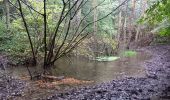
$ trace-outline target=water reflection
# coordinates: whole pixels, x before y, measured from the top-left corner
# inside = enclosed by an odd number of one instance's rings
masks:
[[[56,62],[55,64],[55,68],[52,69],[52,73],[55,75],[59,76],[63,75],[65,76],[72,77],[83,80],[91,80],[97,83],[100,82],[104,82],[119,78],[122,78],[126,76],[135,76],[140,77],[145,75],[145,72],[144,67],[142,67],[140,63],[150,58],[150,56],[142,52],[140,52],[135,56],[133,57],[123,58],[119,60],[111,62],[100,62],[90,61],[86,59],[80,58],[69,58],[69,61],[68,58],[63,58]]]
[[[141,77],[145,76],[145,69],[141,65],[144,61],[145,60],[149,59],[151,56],[142,52],[139,52],[136,56],[127,58],[122,58],[118,60],[111,62],[98,62],[87,60],[87,59],[71,57],[73,58],[63,58],[59,60],[55,63],[55,67],[51,70],[53,74],[54,75],[58,76],[62,76],[63,75],[67,77],[71,77],[82,80],[88,80],[93,81],[96,83],[102,82],[106,82],[114,79],[123,78],[126,76],[132,76]],[[13,76],[19,77],[22,76],[29,75],[27,70],[26,67],[22,66],[18,67],[11,67],[7,70],[13,74]],[[34,67],[32,68],[30,67],[31,72],[32,72],[36,71]],[[40,71],[39,67],[37,67],[36,70],[39,71]]]

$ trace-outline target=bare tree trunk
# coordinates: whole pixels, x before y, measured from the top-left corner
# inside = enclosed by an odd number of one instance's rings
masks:
[[[135,38],[135,42],[137,42],[139,38],[140,32],[140,26],[139,24],[136,28],[136,33]]]
[[[136,31],[135,42],[137,42],[139,38],[140,32],[140,27],[142,26],[138,25],[137,24]],[[144,12],[143,9],[144,11],[143,7],[143,4],[144,0],[140,0],[140,13],[142,17]],[[140,17],[140,16],[139,15],[139,17]]]
[[[132,36],[133,36],[133,32],[132,34],[134,28],[133,24],[135,23],[133,23],[135,19],[135,14],[136,16],[135,12],[136,4],[136,0],[131,0],[131,3],[132,9],[129,21],[129,29],[128,27],[129,31],[128,33],[129,33],[127,44],[126,48],[127,47],[128,50],[130,45],[130,44]]]
[[[73,10],[73,14],[71,13],[72,16],[71,17],[73,17],[73,21],[72,21],[72,24],[73,26],[72,27],[75,32],[81,20],[81,8],[78,7],[81,5],[82,0],[78,0],[78,3],[77,0],[74,0],[74,2],[73,3],[76,3],[76,5],[75,6],[74,9],[72,9]],[[77,3],[76,2],[77,2]],[[74,16],[74,17],[73,16]]]
[[[47,66],[47,40],[46,42],[47,34],[47,20],[46,7],[46,0],[44,0],[44,15],[43,13],[44,21],[44,72],[46,70]]]
[[[147,0],[141,0],[143,1],[142,4],[143,5],[142,8],[142,15],[143,17],[147,8]]]
[[[119,10],[118,23],[118,30],[117,39],[119,43],[120,40],[120,36],[122,29],[122,10],[120,6]],[[119,4],[121,4],[122,0],[119,0]]]
[[[140,0],[140,6],[141,12],[140,10],[141,16],[144,16],[147,6],[147,0]],[[136,42],[141,38],[139,38],[142,33],[141,32],[141,28],[140,30],[141,25],[138,25],[136,29],[136,31],[135,42]],[[143,33],[144,33],[144,32],[143,31]]]
[[[8,0],[4,0],[5,10],[6,22],[6,26],[8,30],[10,26],[10,17],[9,4]]]
[[[81,15],[82,11],[81,13],[81,7],[79,10],[80,3],[81,5],[82,0],[79,0],[79,1],[76,6],[76,9],[79,9],[76,16],[77,26],[77,28],[81,20]]]
[[[136,7],[136,0],[132,0],[132,4],[133,8],[132,11],[133,17],[132,15],[134,21],[135,18],[135,14],[136,15],[135,11]]]
[[[126,16],[125,16],[123,24],[123,37],[124,35],[123,40],[123,47],[124,51],[126,49],[125,46],[126,48],[127,36],[127,31],[126,33],[127,27],[127,20]]]
[[[98,17],[97,9],[94,9],[94,13],[92,14],[94,14],[93,19],[95,21],[97,21]],[[93,27],[94,31],[94,35],[98,34],[97,33],[97,22],[94,22]],[[93,0],[93,7],[97,6],[97,0]]]
[[[72,28],[74,32],[75,32],[77,28],[78,28],[81,21],[81,15],[82,11],[81,13],[81,8],[78,7],[81,5],[82,0],[79,0],[75,6],[75,7],[74,11],[75,9],[74,13],[76,14],[74,18],[73,19],[72,25],[73,23]],[[76,47],[75,52],[76,50],[76,57],[77,55],[77,51],[78,51]],[[78,0],[74,0],[74,4],[76,1]],[[80,30],[79,28],[78,31]],[[78,11],[77,12],[77,10],[78,10]],[[74,15],[73,14],[73,16],[74,16]]]
[[[118,28],[117,39],[119,43],[120,41],[120,36],[122,29],[122,12],[120,8],[119,7],[119,11],[118,24]]]
[[[93,14],[93,20],[94,22],[93,27],[94,33],[93,31],[94,41],[94,46],[95,50],[94,48],[95,52],[94,54],[96,55],[94,56],[98,56],[98,51],[97,53],[98,47],[97,34],[98,28],[97,30],[98,26],[97,28],[97,22],[96,22],[98,19],[98,14],[97,9],[98,8],[94,9]],[[92,4],[93,8],[97,6],[97,0],[93,0],[92,2],[93,6]]]

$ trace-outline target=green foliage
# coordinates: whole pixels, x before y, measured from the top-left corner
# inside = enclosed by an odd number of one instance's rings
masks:
[[[16,31],[13,31],[13,33],[6,29],[5,26],[5,22],[4,24],[1,20],[0,22],[0,48],[1,46],[0,50],[1,52],[5,52],[9,54],[10,55],[20,55],[18,54],[24,55],[27,51],[28,53],[29,46],[28,46],[29,44],[27,42],[27,38],[26,33],[20,33]]]
[[[151,25],[159,26],[163,24],[164,25],[160,30],[160,32],[159,30],[161,36],[170,36],[170,23],[169,25],[170,21],[170,0],[160,0],[158,1],[151,6],[146,12],[146,16],[143,17],[140,21],[140,22],[145,23],[143,22],[147,22]]]
[[[131,57],[137,55],[137,52],[135,51],[126,51],[122,53],[122,56],[129,57]]]
[[[170,26],[165,28],[160,29],[160,36],[170,36]]]
[[[28,26],[30,31],[35,35],[35,33],[39,34],[42,33],[43,29],[43,23],[44,21],[43,16],[40,15],[34,12],[29,10],[26,6],[23,6],[24,15]],[[56,4],[50,4],[49,6],[48,4],[47,12],[47,16],[48,14],[47,19],[48,29],[48,33],[54,32],[54,29],[56,25],[57,20],[58,22],[58,17],[60,16],[56,15],[61,12],[62,7]],[[12,23],[12,24],[14,28],[15,29],[16,29],[21,32],[25,32],[25,28],[24,26],[21,18],[17,18],[19,19],[15,19]],[[43,13],[43,2],[36,1],[32,0],[29,0],[29,1],[33,7],[34,8],[41,13]]]
[[[11,52],[16,54],[21,52],[21,55],[24,55],[30,52],[29,46],[30,46],[25,28],[23,21],[21,17],[19,17],[15,19],[11,22],[11,29],[13,33],[12,35],[12,39],[9,42],[9,44],[6,44],[5,51]],[[43,42],[42,44],[43,39],[43,35],[44,21],[43,16],[40,15],[33,11],[29,9],[28,8],[26,5],[22,4],[23,11],[25,19],[26,19],[26,23],[27,23],[30,34],[30,36],[34,45],[34,47],[35,49],[40,51],[40,53],[41,53],[43,46]],[[50,1],[46,3],[48,3],[47,12],[47,28],[47,40],[48,40],[52,32],[53,34],[54,32],[58,18],[62,8],[62,4],[59,5],[58,1],[55,3],[51,3],[52,1],[50,0]],[[41,2],[33,0],[29,0],[29,5],[30,5],[34,8],[39,12],[43,14],[43,2]],[[60,28],[63,28],[62,24],[61,26],[60,24]],[[58,32],[58,34],[61,34],[61,32]],[[18,12],[19,14],[19,11]],[[14,45],[16,46],[13,46]]]
[[[6,34],[7,30],[5,26],[5,24],[1,19],[0,22],[0,40],[2,41],[4,39],[3,36],[4,35]]]
[[[30,52],[28,39],[24,24],[22,19],[21,16],[18,16],[19,11],[16,9],[10,12],[11,13],[16,13],[12,16],[15,18],[11,18],[11,29],[10,31],[7,35],[6,32],[1,31],[2,33],[1,35],[4,40],[0,43],[2,48],[0,48],[1,51],[4,51],[15,55],[19,54],[24,55]],[[42,14],[44,13],[43,9],[44,5],[43,6],[43,1],[29,0],[27,0],[27,4],[32,6],[36,11],[30,9],[27,5],[22,2],[21,1],[22,6],[23,14],[26,20],[27,26],[28,24],[28,29],[30,33],[30,36],[32,40],[34,49],[38,51],[38,50],[41,51],[37,53],[42,53],[44,46],[43,41],[44,37],[44,21],[43,16],[37,13],[38,12]],[[54,0],[51,0],[47,1],[47,39],[47,46],[50,42],[51,37],[54,34],[56,25],[58,22],[61,12],[63,5],[61,0],[58,1]],[[116,41],[112,39],[112,37],[115,32],[114,23],[115,18],[112,14],[105,19],[98,22],[98,30],[96,35],[100,35],[100,37],[106,38],[104,42],[111,45],[114,50],[116,47]],[[115,1],[105,0],[105,2],[97,8],[98,18],[99,19],[111,12],[116,5],[115,6]],[[68,22],[66,20],[70,18],[66,18],[59,27],[59,30],[57,31],[56,42],[56,50],[57,52],[57,47],[62,44],[66,32],[65,30],[67,27]],[[93,8],[90,0],[88,3],[84,5],[81,9],[81,19]],[[93,10],[83,21],[81,27],[80,25],[80,30],[84,28],[87,24],[94,21],[93,16]],[[68,41],[66,39],[64,46],[65,46],[72,38],[73,40],[75,35],[71,35],[73,34],[75,29],[71,28],[73,27],[71,25],[70,29]],[[94,27],[90,27],[94,24],[90,24],[92,25],[86,28],[84,34],[87,32],[92,32]],[[18,6],[16,0],[11,1],[14,5]],[[100,3],[104,1],[103,0],[97,0],[99,4]],[[69,8],[67,8],[64,13],[67,13],[68,9]],[[8,36],[8,39],[4,38]],[[72,23],[74,20],[70,22]],[[4,26],[6,25],[2,25],[0,26]],[[81,36],[77,38],[79,38],[82,36],[80,35]],[[6,28],[1,28],[4,29]]]
[[[97,22],[98,32],[97,30],[97,35],[103,36],[108,35],[114,35],[112,34],[116,33],[116,31],[115,26],[116,26],[114,22],[116,20],[116,16],[110,15],[108,17],[104,19]],[[117,8],[117,3],[115,1],[105,0],[106,1],[102,0],[97,0],[97,2],[99,5],[102,1],[103,3],[99,6],[97,8],[97,18],[99,19],[111,12],[116,6]],[[93,8],[92,4],[93,0],[89,0],[89,2],[83,7],[82,11],[82,15],[84,16],[91,10],[89,9],[93,9]],[[85,20],[85,22],[93,22],[94,20],[93,21],[94,15],[93,17],[93,13],[94,12],[90,13],[88,17]],[[87,31],[93,31],[93,25],[92,27],[93,23],[91,26],[87,28]]]
[[[22,38],[20,37],[22,36],[11,35],[11,37],[7,40],[4,42],[0,44],[1,46],[0,51],[2,51],[8,53],[10,55],[15,55],[13,56],[18,55],[26,55],[24,54],[28,53],[29,49],[28,51],[28,45],[25,41],[24,43]]]

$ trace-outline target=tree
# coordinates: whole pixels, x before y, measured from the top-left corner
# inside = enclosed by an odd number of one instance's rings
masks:
[[[86,18],[94,11],[96,10],[96,8],[102,4],[104,0],[98,4],[95,4],[86,14],[82,14],[81,11],[84,6],[89,2],[91,1],[87,0],[76,0],[72,1],[68,0],[69,1],[63,0],[59,1],[51,0],[49,1],[45,0],[41,1],[23,0],[17,0],[17,4],[16,9],[18,9],[21,17],[23,24],[25,29],[25,31],[27,34],[30,45],[34,64],[36,64],[37,60],[37,52],[40,54],[44,53],[43,54],[44,62],[43,66],[44,70],[53,65],[55,61],[69,53],[87,37],[91,33],[93,33],[93,31],[87,31],[87,27],[88,28],[95,23],[106,18],[110,15],[125,3],[129,0],[126,0],[110,12],[103,16],[99,18],[98,19],[96,15],[94,18],[96,18],[94,20],[89,22],[85,22]],[[40,46],[41,50],[42,51],[37,51],[37,46]],[[40,35],[40,39],[35,39],[38,38],[34,35]],[[73,23],[75,23],[78,25],[73,26]],[[95,27],[95,29],[97,25],[96,23]],[[38,43],[42,44],[38,45]]]

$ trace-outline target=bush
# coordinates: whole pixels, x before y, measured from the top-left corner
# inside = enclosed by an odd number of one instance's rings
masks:
[[[26,33],[21,33],[21,32],[19,33],[15,31],[12,30],[12,28],[8,30],[5,27],[5,23],[2,21],[0,21],[0,45],[1,49],[0,47],[0,52],[2,52],[6,53],[10,55],[22,55],[26,53],[28,51],[29,47],[28,48],[29,44],[27,42],[27,40]]]

